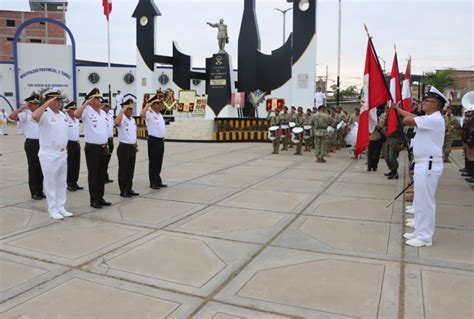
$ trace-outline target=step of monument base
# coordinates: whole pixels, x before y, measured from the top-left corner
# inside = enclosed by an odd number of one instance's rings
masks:
[[[207,141],[211,141],[213,137],[214,125],[214,120],[208,120],[200,118],[197,119],[193,118],[175,118],[175,122],[170,122],[166,127],[166,138],[174,140],[188,140]]]

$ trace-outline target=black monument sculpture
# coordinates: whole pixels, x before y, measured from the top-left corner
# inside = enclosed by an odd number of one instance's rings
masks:
[[[260,52],[260,39],[255,9],[256,0],[244,0],[244,8],[238,41],[238,79],[235,86],[239,92],[245,92],[247,97],[251,91],[259,89],[268,93],[280,87],[292,78],[292,66],[301,58],[311,41],[316,31],[316,0],[286,0],[293,3],[293,31],[283,45],[275,50],[269,55]],[[218,58],[223,63],[229,64],[229,56],[224,53],[219,53],[210,58],[206,59],[206,69],[204,73],[191,71],[191,57],[179,51],[177,43],[173,41],[173,57],[155,55],[154,17],[162,15],[152,0],[140,0],[132,16],[136,19],[137,37],[137,47],[149,70],[154,70],[154,62],[173,65],[173,80],[177,86],[183,89],[189,89],[192,78],[206,80],[206,92],[208,96],[208,103],[216,115],[229,103],[231,98],[230,85],[231,78],[230,74],[219,73],[216,63]],[[247,100],[243,113],[245,117],[255,117],[254,107]],[[308,6],[302,6],[302,2],[306,2]]]

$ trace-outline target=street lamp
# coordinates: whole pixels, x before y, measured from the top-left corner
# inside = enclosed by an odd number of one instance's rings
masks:
[[[337,81],[336,86],[337,84],[336,99],[336,106],[339,106],[340,96],[340,68],[341,48],[341,0],[338,0],[338,50],[337,71]]]
[[[291,7],[284,10],[277,8],[274,9],[284,14],[283,15],[283,44],[285,43],[286,33],[286,13],[291,10],[293,9]]]

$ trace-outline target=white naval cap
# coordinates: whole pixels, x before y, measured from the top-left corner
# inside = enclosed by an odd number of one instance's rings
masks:
[[[449,102],[446,96],[442,93],[435,87],[433,86],[432,85],[429,91],[425,96],[426,97],[432,97],[437,99],[443,103],[443,106],[447,105]]]
[[[61,89],[57,88],[52,88],[43,93],[46,100],[48,100],[52,98],[62,98],[61,93]]]

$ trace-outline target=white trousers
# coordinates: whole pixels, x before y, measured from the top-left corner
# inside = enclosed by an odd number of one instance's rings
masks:
[[[417,239],[426,242],[432,242],[432,238],[435,230],[436,210],[436,201],[435,197],[438,181],[443,171],[443,161],[437,161],[432,163],[432,167],[431,174],[428,174],[429,163],[416,163],[414,171],[414,199],[413,204],[415,211],[415,232],[417,235]]]
[[[67,178],[67,152],[62,152],[44,151],[40,150],[38,154],[44,179],[44,187],[47,199],[48,207],[48,212],[50,213],[58,212],[63,209],[66,202]]]

